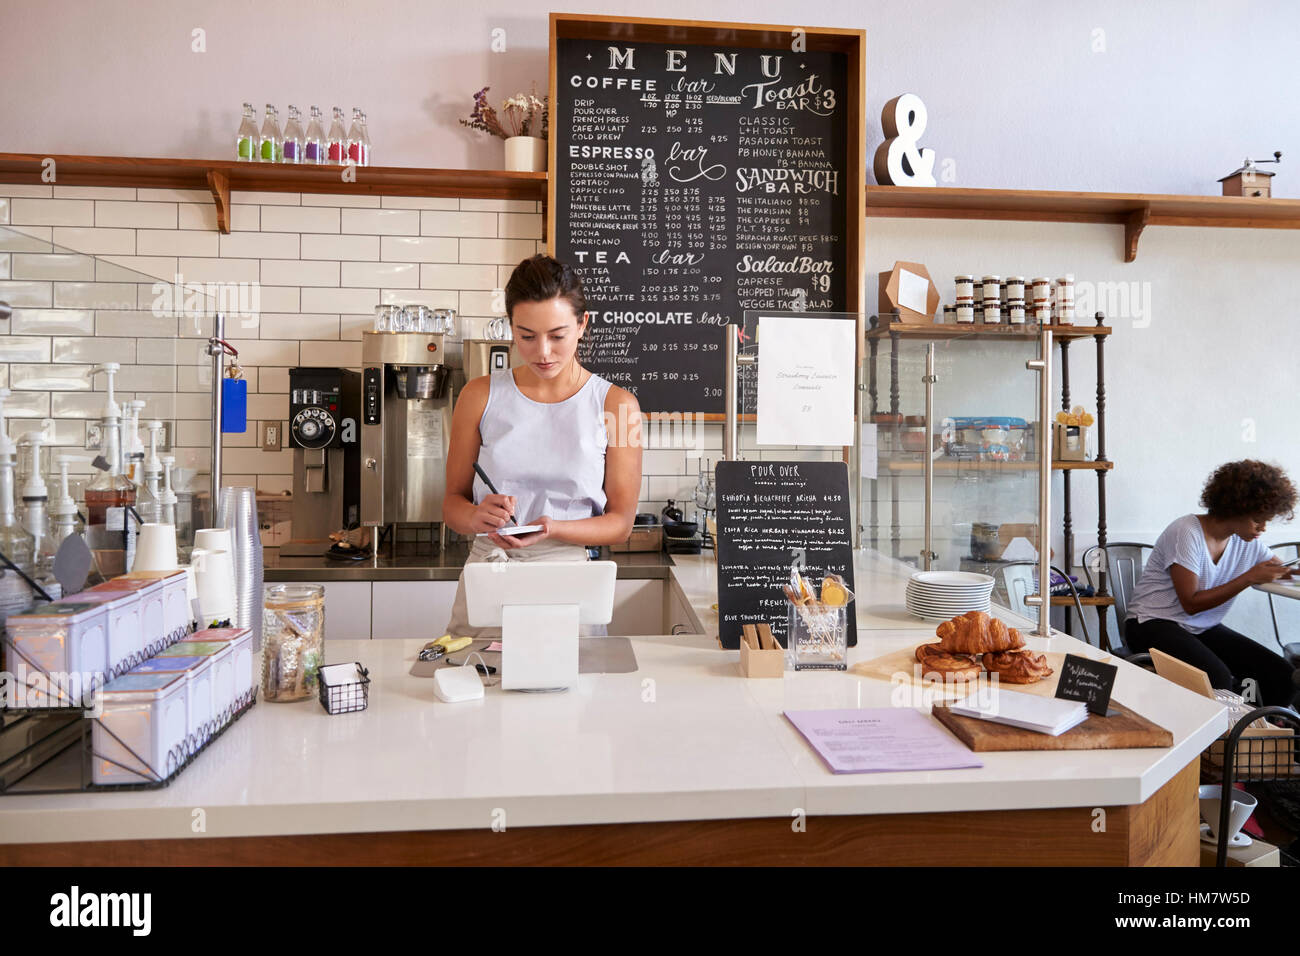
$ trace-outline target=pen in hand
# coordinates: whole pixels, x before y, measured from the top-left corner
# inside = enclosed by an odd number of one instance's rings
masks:
[[[480,478],[493,494],[500,494],[486,473],[476,461],[473,466],[473,468]],[[514,525],[517,523],[513,513],[509,517],[509,525]]]

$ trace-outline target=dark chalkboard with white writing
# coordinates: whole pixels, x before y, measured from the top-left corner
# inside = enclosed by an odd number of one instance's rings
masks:
[[[845,311],[848,261],[846,222],[851,180],[847,173],[849,110],[847,55],[841,52],[556,38],[555,193],[555,255],[577,268],[586,286],[591,325],[579,356],[587,367],[636,394],[644,412],[723,413],[724,332],[740,323],[744,309],[787,311]]]
[[[1108,715],[1110,697],[1118,671],[1117,666],[1067,653],[1063,663],[1055,696],[1061,699],[1084,702],[1091,713],[1102,715]]]
[[[848,470],[843,462],[722,461],[716,465],[717,540],[716,544],[720,626],[719,639],[724,648],[738,649],[743,624],[769,622],[774,636],[785,646],[788,604],[781,587],[789,582],[791,565],[800,565],[800,573],[816,588],[826,573],[838,573],[852,591],[854,578]],[[848,605],[848,644],[856,645],[855,606]]]

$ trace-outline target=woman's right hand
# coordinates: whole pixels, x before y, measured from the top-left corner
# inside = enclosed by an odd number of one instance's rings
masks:
[[[1246,572],[1246,579],[1253,585],[1270,583],[1288,574],[1290,569],[1278,559],[1274,558],[1268,561],[1261,562]]]
[[[489,493],[475,509],[472,518],[472,529],[475,534],[494,532],[510,523],[516,504],[515,496]]]

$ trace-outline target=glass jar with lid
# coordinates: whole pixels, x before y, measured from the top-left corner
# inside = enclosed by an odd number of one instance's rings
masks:
[[[262,623],[263,638],[262,645],[263,663],[261,687],[264,700],[279,702],[295,701],[317,696],[318,669],[324,661],[324,587],[318,584],[276,584],[265,587]]]

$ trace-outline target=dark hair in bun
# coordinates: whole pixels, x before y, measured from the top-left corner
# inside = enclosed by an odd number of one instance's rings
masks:
[[[548,255],[539,254],[523,260],[514,270],[505,288],[505,304],[507,314],[512,317],[515,306],[520,302],[544,302],[559,297],[569,304],[579,321],[583,319],[586,309],[585,294],[581,280],[573,268]]]

